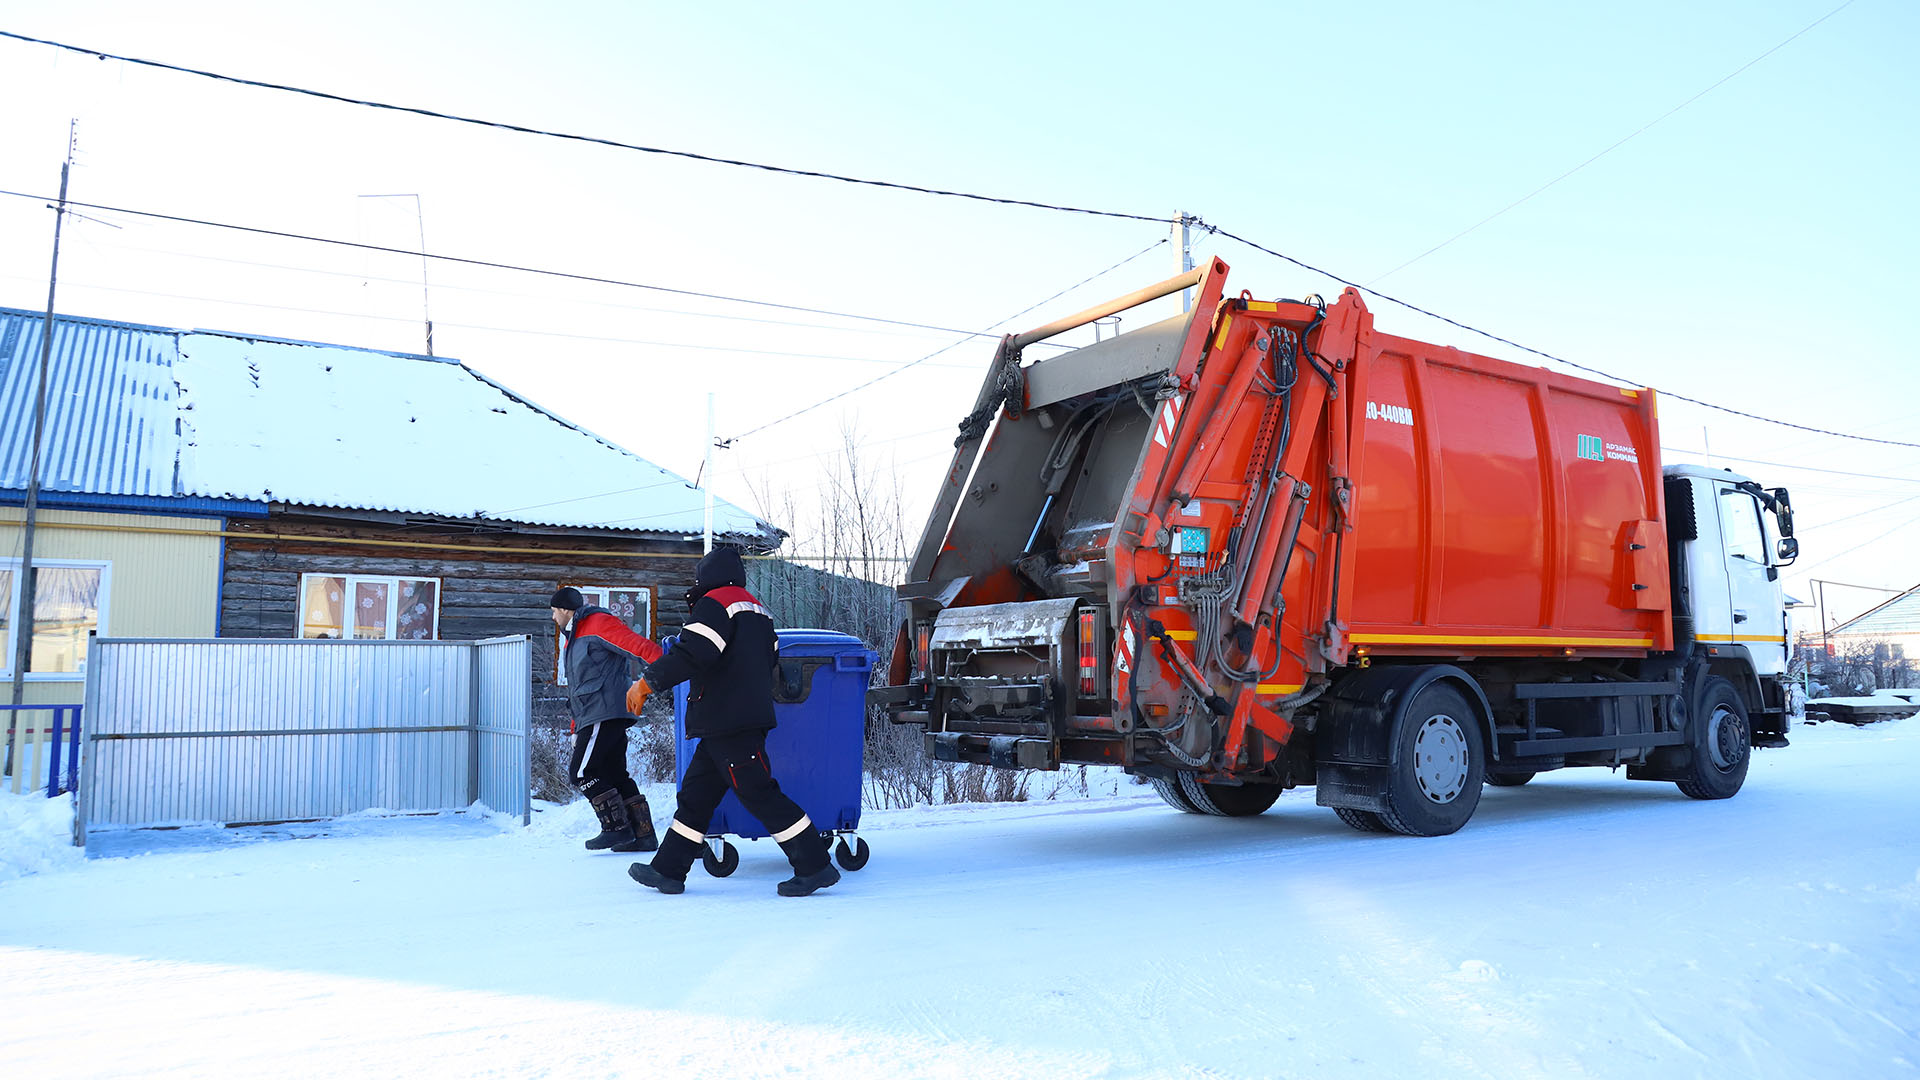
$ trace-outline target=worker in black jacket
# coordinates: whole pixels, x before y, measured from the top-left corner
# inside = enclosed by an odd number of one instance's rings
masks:
[[[638,716],[626,708],[629,658],[650,663],[664,655],[657,644],[631,630],[620,618],[602,608],[587,605],[580,590],[562,586],[550,600],[553,619],[565,638],[563,660],[574,730],[574,744],[569,764],[569,778],[587,798],[601,824],[601,832],[584,843],[588,849],[636,852],[656,850],[657,843],[648,803],[626,768],[627,732]]]
[[[729,789],[768,830],[789,858],[795,875],[776,886],[781,896],[805,896],[840,880],[830,861],[826,842],[804,811],[779,788],[766,755],[766,734],[775,724],[772,693],[777,654],[775,627],[769,612],[745,589],[745,569],[736,548],[724,545],[716,547],[696,565],[694,588],[689,591],[689,620],[668,652],[650,665],[630,694],[627,709],[634,712],[647,695],[690,681],[685,718],[686,735],[699,741],[681,781],[675,815],[651,863],[634,863],[628,872],[636,882],[667,894],[684,892],[686,877],[701,850],[713,813]]]

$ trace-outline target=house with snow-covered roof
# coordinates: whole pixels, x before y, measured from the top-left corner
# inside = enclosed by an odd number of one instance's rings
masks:
[[[34,561],[38,599],[32,628],[12,626],[44,314],[0,307],[0,600],[6,600],[4,669],[12,667],[14,634],[32,633],[29,702],[78,702],[84,680],[86,635],[184,637],[478,638],[523,633],[533,637],[536,682],[551,683],[558,674],[547,598],[562,583],[579,587],[648,634],[679,624],[703,530],[705,497],[687,481],[537,405],[455,360],[206,330],[183,330],[66,316],[53,320]],[[722,500],[714,501],[715,538],[765,553],[785,536],[775,525]]]
[[[1824,635],[1829,651],[1835,651],[1850,643],[1885,646],[1893,659],[1920,657],[1920,585],[1889,599],[1869,610],[1827,630]]]

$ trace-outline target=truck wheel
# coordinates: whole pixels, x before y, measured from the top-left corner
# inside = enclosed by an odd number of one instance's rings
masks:
[[[1678,789],[1690,798],[1708,800],[1730,798],[1741,789],[1750,764],[1750,728],[1745,702],[1733,685],[1725,678],[1714,676],[1703,681],[1696,696],[1696,708],[1692,711],[1689,738],[1691,757],[1687,778],[1677,782]]]
[[[1264,812],[1274,804],[1283,789],[1277,784],[1252,784],[1238,785],[1206,783],[1192,773],[1180,773],[1179,782],[1186,797],[1200,812],[1216,816],[1253,816]]]
[[[1187,797],[1181,784],[1176,780],[1168,780],[1155,777],[1149,778],[1149,782],[1156,792],[1169,806],[1186,813],[1198,814],[1204,812]]]
[[[1487,773],[1485,777],[1485,783],[1492,786],[1505,787],[1515,787],[1524,785],[1533,779],[1537,774],[1530,772],[1515,772]]]
[[[1381,818],[1379,814],[1373,811],[1342,807],[1336,807],[1335,812],[1340,820],[1355,829],[1364,832],[1383,833],[1392,831]]]
[[[1409,705],[1393,738],[1391,763],[1388,770],[1387,807],[1378,814],[1390,829],[1407,835],[1432,836],[1451,834],[1463,826],[1477,807],[1484,777],[1484,749],[1479,719],[1464,695],[1446,683],[1434,683],[1423,689]]]

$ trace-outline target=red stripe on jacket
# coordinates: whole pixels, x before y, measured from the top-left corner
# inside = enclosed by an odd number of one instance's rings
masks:
[[[595,613],[584,618],[575,630],[576,641],[581,635],[599,638],[614,647],[650,665],[663,655],[663,651],[654,641],[636,633],[618,618],[608,613]]]

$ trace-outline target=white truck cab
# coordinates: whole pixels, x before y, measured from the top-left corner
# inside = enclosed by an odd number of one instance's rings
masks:
[[[1765,686],[1785,679],[1789,653],[1788,626],[1779,575],[1796,557],[1799,545],[1792,537],[1791,507],[1785,488],[1766,489],[1737,472],[1694,465],[1676,465],[1663,468],[1674,563],[1676,619],[1690,618],[1693,640],[1717,656],[1750,658],[1752,674],[1764,688],[1762,709],[1773,705],[1774,688]]]

